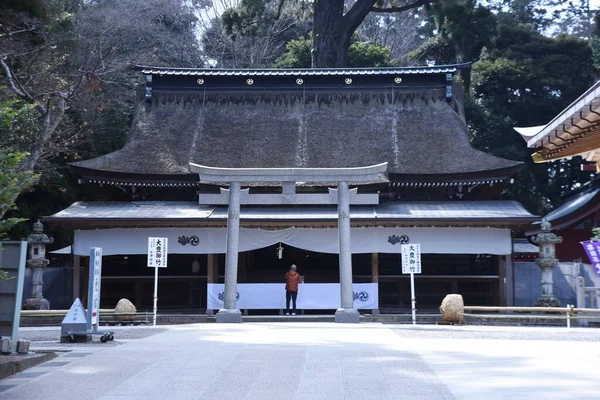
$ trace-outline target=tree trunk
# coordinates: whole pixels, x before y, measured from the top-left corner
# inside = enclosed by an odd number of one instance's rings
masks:
[[[352,35],[368,14],[377,0],[357,0],[344,16],[344,0],[314,0],[313,46],[312,65],[313,68],[341,68],[348,67],[348,56]]]
[[[348,63],[348,49],[350,42],[350,37],[346,37],[343,21],[344,0],[315,0],[314,5],[313,44],[312,68],[324,68],[328,67],[337,68],[347,67]]]

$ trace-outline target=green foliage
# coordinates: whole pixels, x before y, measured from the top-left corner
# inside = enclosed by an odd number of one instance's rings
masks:
[[[362,42],[355,42],[350,45],[349,50],[349,67],[385,67],[391,65],[390,52],[389,48],[374,43]]]
[[[592,235],[591,240],[600,240],[600,228],[592,228],[593,237]]]
[[[286,46],[286,51],[280,58],[276,60],[273,66],[276,68],[311,68],[311,60],[312,38],[305,38],[307,39],[290,40]]]
[[[393,63],[390,57],[390,49],[373,43],[363,42],[355,42],[350,45],[349,50],[349,67],[382,67],[389,66]],[[286,47],[286,52],[272,65],[277,68],[311,68],[311,51],[313,43],[311,38],[303,39],[293,40],[289,41]]]
[[[41,129],[41,125],[39,119],[39,115],[34,106],[16,98],[11,97],[0,102],[0,130],[3,134],[0,138],[0,147],[16,149],[19,151],[25,151],[30,148]]]
[[[557,204],[561,198],[578,184],[589,180],[590,174],[580,170],[581,161],[577,158],[546,164],[533,164],[531,157],[532,149],[528,149],[524,140],[512,128],[516,126],[532,126],[545,124],[583,93],[595,81],[596,71],[593,60],[600,60],[599,52],[591,49],[600,49],[600,41],[590,43],[576,36],[557,34],[553,37],[545,35],[552,26],[555,33],[570,16],[585,16],[585,8],[572,3],[567,7],[554,0],[491,0],[485,8],[472,0],[458,0],[451,2],[439,2],[434,5],[430,18],[435,21],[436,31],[431,30],[428,38],[416,49],[406,55],[406,59],[418,64],[429,60],[440,64],[473,60],[472,73],[462,76],[470,95],[465,98],[465,109],[471,141],[475,148],[500,157],[521,161],[525,164],[504,197],[518,200],[534,213],[543,214]]]
[[[193,67],[202,66],[194,29],[197,19],[192,11],[178,2],[165,2],[161,0],[88,0],[41,0],[0,2],[0,49],[15,78],[15,84],[30,96],[21,96],[11,88],[4,71],[0,68],[0,149],[6,153],[30,153],[39,156],[33,164],[34,170],[41,173],[34,186],[20,185],[21,190],[4,190],[17,199],[4,215],[6,220],[17,221],[23,218],[31,219],[54,213],[78,199],[87,199],[89,188],[78,184],[76,178],[68,172],[69,162],[95,157],[120,149],[125,142],[137,98],[135,88],[144,78],[130,68],[133,63]],[[7,234],[15,239],[29,234],[29,228],[17,223]],[[68,108],[64,114],[57,114],[57,100],[62,96],[68,97]],[[57,227],[48,226],[50,233],[57,238],[57,244],[64,244]],[[49,135],[44,129],[55,116],[59,123]],[[48,109],[48,118],[41,112]]]
[[[453,44],[455,53],[455,60],[462,61],[472,61],[476,59],[484,47],[490,47],[494,39],[496,28],[496,18],[489,9],[480,5],[474,0],[460,0],[462,1],[444,2],[438,2],[434,7],[434,13],[438,28],[439,34],[441,37],[448,40]]]
[[[4,148],[0,148],[0,238],[4,238],[8,230],[25,219],[19,218],[4,218],[7,212],[15,209],[14,197],[34,183],[38,176],[31,171],[18,171],[16,166],[28,155],[25,153],[11,152]]]
[[[258,35],[260,30],[264,30],[276,17],[276,11],[268,7],[270,0],[241,0],[236,8],[225,9],[221,18],[222,24],[226,33],[234,40],[240,35],[245,36],[253,36]]]
[[[545,164],[533,164],[531,157],[532,149],[528,149],[524,141],[512,128],[516,126],[533,126],[546,124],[590,86],[595,80],[596,72],[592,62],[592,54],[587,42],[572,36],[561,35],[554,38],[545,37],[529,26],[514,23],[511,19],[500,18],[499,33],[495,41],[495,47],[485,52],[485,57],[473,65],[472,99],[466,105],[472,142],[475,147],[500,157],[523,161],[525,166],[506,195],[523,203],[529,210],[542,214],[546,212],[578,184],[589,180],[590,174],[580,171],[581,160],[576,159]]]

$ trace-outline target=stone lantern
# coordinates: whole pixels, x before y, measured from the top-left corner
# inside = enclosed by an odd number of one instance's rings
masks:
[[[23,308],[27,310],[49,310],[49,301],[43,297],[43,269],[48,265],[49,261],[45,259],[46,249],[46,244],[53,243],[54,239],[49,237],[43,233],[43,224],[38,220],[33,227],[33,233],[27,236],[27,240],[29,247],[29,257],[26,263],[27,267],[32,269],[31,297],[25,300]]]
[[[554,297],[553,290],[553,268],[558,265],[558,260],[555,256],[556,252],[555,247],[557,243],[561,243],[563,239],[551,232],[551,228],[550,224],[547,220],[543,219],[541,225],[541,232],[532,239],[533,242],[539,245],[539,257],[535,260],[541,269],[541,295],[535,303],[536,306],[544,306],[548,307],[555,306],[559,306],[560,302]]]

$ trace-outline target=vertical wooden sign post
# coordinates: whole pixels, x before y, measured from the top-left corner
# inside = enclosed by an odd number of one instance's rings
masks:
[[[98,332],[99,320],[99,308],[100,304],[101,282],[102,258],[102,248],[98,247],[92,247],[90,253],[89,283],[88,292],[87,323],[87,332]]]
[[[166,238],[148,237],[148,251],[147,266],[155,268],[154,292],[153,301],[153,326],[156,326],[158,295],[158,268],[167,268],[168,239]]]
[[[402,274],[410,274],[411,292],[411,298],[412,320],[413,325],[416,325],[416,300],[414,282],[414,273],[421,274],[421,259],[420,244],[403,244],[401,248],[402,250]]]

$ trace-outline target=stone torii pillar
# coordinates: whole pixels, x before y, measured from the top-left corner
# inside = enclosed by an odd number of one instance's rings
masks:
[[[360,315],[353,305],[354,295],[352,285],[352,273],[350,227],[350,204],[374,205],[379,203],[379,194],[358,194],[356,189],[349,190],[349,182],[365,184],[388,181],[386,172],[388,163],[356,168],[221,168],[204,166],[190,163],[190,170],[198,174],[202,183],[229,184],[229,189],[221,188],[221,194],[200,194],[199,199],[200,204],[228,205],[225,284],[223,307],[216,315],[217,322],[241,322],[241,313],[237,306],[237,281],[240,215],[240,205],[283,205],[297,205],[338,204],[338,229],[340,285],[341,298],[340,307],[335,314],[335,321],[359,323]],[[296,194],[296,182],[315,183],[326,185],[330,182],[338,182],[337,189],[329,189],[329,193],[318,193]],[[251,185],[255,183],[273,183],[282,185],[282,193],[250,194],[249,189],[241,190],[242,183]]]
[[[358,323],[360,319],[359,311],[354,308],[354,294],[352,284],[352,263],[351,244],[349,194],[349,189],[348,182],[338,182],[338,230],[339,252],[340,289],[341,299],[341,307],[335,312],[335,322],[343,322]]]
[[[231,182],[229,192],[229,201],[227,225],[226,250],[225,281],[224,300],[223,298],[224,307],[216,315],[217,322],[241,322],[241,312],[236,306],[238,265],[239,243],[240,207],[240,191],[241,187],[240,182]]]

